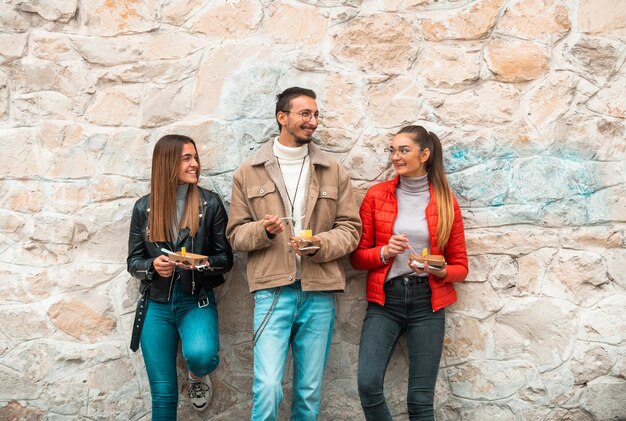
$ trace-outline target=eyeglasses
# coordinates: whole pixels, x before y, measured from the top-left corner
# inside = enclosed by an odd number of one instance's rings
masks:
[[[319,121],[323,118],[318,112],[314,113],[308,110],[303,110],[305,111],[296,112],[298,113],[294,112],[293,113],[300,115],[300,116],[304,122],[308,122],[314,117]],[[291,113],[291,111],[282,111],[280,112],[287,113]]]
[[[383,150],[390,156],[388,157],[392,158],[397,153],[402,157],[404,158],[407,154],[411,152],[413,149],[406,147],[402,147],[397,150],[392,147],[388,147]],[[416,149],[420,151],[420,148]]]

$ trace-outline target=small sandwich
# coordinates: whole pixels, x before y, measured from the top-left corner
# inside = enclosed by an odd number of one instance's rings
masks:
[[[290,239],[298,244],[298,248],[302,250],[303,249],[318,249],[321,244],[320,238],[312,235],[312,230],[301,230],[299,237],[291,237]]]
[[[414,254],[410,254],[409,259],[413,265],[421,269],[425,268],[424,267],[424,262],[427,262],[428,266],[439,270],[444,268],[446,264],[445,258],[441,255],[425,255],[421,256]]]
[[[184,246],[180,251],[176,253],[168,253],[168,260],[172,262],[179,262],[189,266],[195,267],[207,265],[208,263],[208,256],[201,255],[187,252]]]

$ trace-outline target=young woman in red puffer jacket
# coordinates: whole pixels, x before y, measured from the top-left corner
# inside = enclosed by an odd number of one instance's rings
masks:
[[[368,306],[361,334],[358,371],[358,390],[366,419],[380,421],[392,419],[384,397],[383,386],[386,369],[398,339],[402,332],[406,331],[409,351],[409,380],[407,402],[410,420],[434,420],[434,392],[443,343],[445,326],[445,307],[457,301],[453,282],[462,282],[468,274],[468,266],[463,223],[460,208],[449,187],[445,176],[441,143],[437,136],[420,126],[406,126],[394,136],[391,147],[387,149],[397,176],[392,180],[376,184],[368,190],[360,209],[363,231],[358,247],[351,255],[352,266],[359,270],[368,270],[367,285]],[[421,254],[425,248],[430,255],[443,255],[447,264],[439,270],[425,263],[423,268],[418,268],[408,256],[413,253]]]

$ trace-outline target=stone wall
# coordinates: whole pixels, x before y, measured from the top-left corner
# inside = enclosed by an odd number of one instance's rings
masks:
[[[0,419],[95,419],[144,420],[150,417],[149,389],[141,356],[128,350],[130,324],[138,286],[125,271],[127,233],[132,202],[148,191],[151,149],[161,134],[177,132],[197,139],[203,166],[201,184],[218,192],[228,204],[232,171],[277,129],[272,113],[275,93],[294,84],[315,88],[325,120],[318,132],[319,144],[348,167],[360,200],[368,186],[392,174],[383,150],[395,130],[408,123],[424,124],[443,138],[449,180],[461,204],[467,230],[470,276],[458,289],[459,301],[448,310],[447,333],[436,398],[438,420],[626,420],[626,119],[626,3],[622,0],[215,0],[3,0],[0,11]],[[237,256],[237,264],[219,295],[222,364],[212,377],[215,391],[212,407],[202,418],[195,415],[185,399],[180,400],[180,419],[242,420],[248,416],[251,402],[251,297],[246,291],[245,256]],[[361,420],[355,380],[360,328],[365,308],[364,275],[347,267],[347,293],[337,296],[337,324],[325,380],[322,420]],[[406,421],[405,394],[407,382],[406,342],[402,339],[388,370],[386,390],[396,419]],[[287,402],[290,395],[290,370],[285,385]]]

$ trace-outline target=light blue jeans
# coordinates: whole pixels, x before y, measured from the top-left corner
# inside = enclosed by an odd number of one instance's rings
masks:
[[[279,405],[283,397],[282,381],[289,348],[291,344],[293,359],[293,395],[290,419],[296,421],[317,420],[320,410],[321,392],[324,370],[330,348],[335,318],[335,301],[333,292],[302,292],[300,281],[291,285],[281,287],[279,295],[272,312],[267,316],[277,291],[277,287],[255,292],[254,328],[256,333],[263,321],[267,322],[254,346],[254,368],[252,421],[273,421],[277,419]]]
[[[178,400],[177,373],[176,364],[179,336],[182,342],[182,353],[189,370],[197,376],[203,376],[215,370],[219,363],[219,354],[218,318],[215,298],[212,290],[208,292],[209,305],[199,309],[197,297],[187,295],[183,293],[178,282],[175,282],[170,302],[164,303],[149,300],[147,307],[146,316],[141,336],[141,348],[149,380],[152,400],[152,420],[175,420]]]

